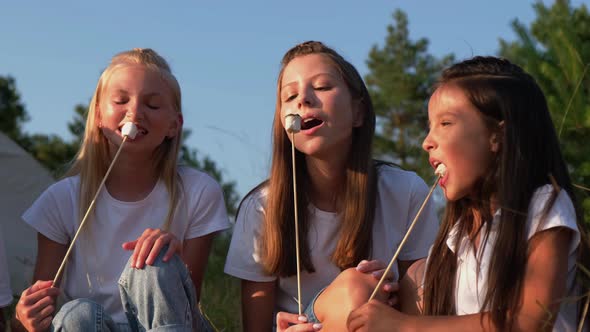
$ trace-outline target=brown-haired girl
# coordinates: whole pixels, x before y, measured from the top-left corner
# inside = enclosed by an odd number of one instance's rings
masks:
[[[297,297],[291,143],[284,127],[286,115],[295,113],[302,117],[302,128],[295,138],[299,226],[301,246],[301,266],[302,304],[308,314],[296,330],[318,330],[320,321],[328,331],[344,324],[349,311],[357,304],[348,302],[351,297],[367,301],[371,290],[362,295],[344,296],[341,302],[323,301],[334,293],[327,289],[319,297],[315,296],[339,276],[340,280],[355,280],[349,274],[361,274],[354,269],[363,259],[389,261],[428,191],[424,182],[415,174],[372,159],[372,143],[375,127],[375,116],[368,90],[357,70],[335,51],[321,43],[312,41],[296,45],[284,55],[278,81],[277,100],[273,129],[273,152],[270,178],[250,192],[241,204],[225,268],[225,272],[242,279],[242,306],[245,331],[271,331],[275,312],[298,312]],[[402,276],[413,261],[426,256],[438,226],[433,209],[428,208],[401,254],[396,270]],[[299,320],[297,315],[279,313],[277,328],[280,332]],[[361,263],[360,270],[372,265],[373,261]]]

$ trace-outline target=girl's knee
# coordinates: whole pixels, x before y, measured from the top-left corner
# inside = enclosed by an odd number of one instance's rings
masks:
[[[370,274],[366,274],[358,271],[354,268],[350,268],[341,272],[337,278],[326,288],[316,301],[314,310],[321,322],[331,317],[346,315],[351,310],[367,302],[377,282],[377,280]]]
[[[344,298],[353,303],[362,303],[367,301],[378,281],[370,274],[360,272],[353,268],[348,268],[340,273],[340,274],[333,282],[330,286],[334,285],[334,288],[338,289],[342,296],[347,296]]]
[[[75,299],[64,304],[54,318],[52,323],[54,331],[72,331],[95,330],[95,326],[103,319],[103,310],[102,306],[88,299]]]
[[[131,268],[131,257],[120,278],[119,283],[124,286],[125,286],[132,281],[136,283],[145,284],[164,282],[168,282],[171,280],[183,280],[190,277],[183,261],[178,255],[174,255],[166,262],[163,261],[163,257],[169,246],[165,246],[160,252],[152,265],[146,265],[141,269]]]

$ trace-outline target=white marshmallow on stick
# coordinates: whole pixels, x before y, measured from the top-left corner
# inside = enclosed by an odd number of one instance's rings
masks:
[[[135,124],[131,122],[128,122],[124,124],[121,131],[123,136],[126,136],[132,139],[134,139],[137,134],[138,130],[136,125]]]
[[[286,130],[290,133],[296,133],[300,131],[301,129],[301,118],[298,114],[290,113],[292,114],[287,114],[285,117],[285,126]]]
[[[436,167],[435,174],[441,177],[444,177],[446,173],[446,167],[445,165],[441,163]]]

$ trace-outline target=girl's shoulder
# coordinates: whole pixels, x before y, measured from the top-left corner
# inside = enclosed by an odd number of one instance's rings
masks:
[[[533,230],[537,228],[544,229],[560,226],[563,226],[577,230],[575,207],[567,191],[561,190],[556,194],[552,185],[547,184],[536,189],[530,201],[528,214],[529,220],[528,224]]]
[[[221,185],[210,175],[204,172],[188,166],[179,166],[177,170],[183,187],[185,191],[193,191],[214,190],[221,190]]]
[[[77,195],[79,191],[80,185],[80,175],[75,175],[63,178],[50,185],[45,191],[44,193],[52,196],[56,196],[60,197],[72,195]]]
[[[245,212],[251,209],[253,209],[259,212],[264,212],[264,208],[267,199],[268,191],[267,181],[266,180],[249,191],[244,197],[240,203],[238,208],[238,212]]]
[[[427,188],[423,179],[414,172],[406,170],[394,164],[379,162],[376,164],[378,180],[378,186],[379,190],[391,190],[406,193],[412,192],[417,190],[421,191],[425,188]]]

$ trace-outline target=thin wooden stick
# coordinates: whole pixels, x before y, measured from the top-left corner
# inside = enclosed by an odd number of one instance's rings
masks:
[[[589,191],[590,193],[590,188],[585,187],[581,185],[575,184],[571,184],[575,187],[579,189],[586,190],[584,191]]]
[[[588,309],[590,302],[590,296],[588,293],[586,296],[586,300],[584,305],[583,310],[580,321],[578,327],[577,332],[582,332],[588,311]]]
[[[386,277],[393,264],[401,251],[401,249],[409,237],[409,236],[415,225],[425,206],[429,200],[441,177],[442,176],[438,175],[435,182],[432,186],[428,194],[424,200],[411,224],[399,245],[397,250],[388,265],[378,283],[370,297],[369,301],[374,298]]]
[[[555,191],[555,193],[556,191],[558,194],[561,189],[559,185],[554,177],[550,172],[548,175],[548,176]]]
[[[298,211],[297,192],[296,171],[295,148],[295,132],[292,132],[292,173],[293,183],[294,205],[295,233],[296,247],[296,260],[297,276],[298,306],[298,310],[300,317],[302,314],[301,292],[300,269],[300,257],[299,242],[298,219]]]
[[[111,171],[115,162],[119,155],[128,136],[124,136],[120,146],[115,155],[97,190],[95,195],[88,208],[71,242],[65,255],[53,281],[53,286],[55,286],[61,275],[65,266],[65,264],[78,237],[80,232],[83,227],[95,204],[95,202]]]

